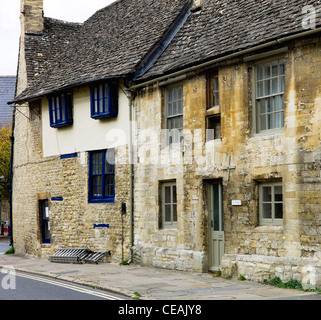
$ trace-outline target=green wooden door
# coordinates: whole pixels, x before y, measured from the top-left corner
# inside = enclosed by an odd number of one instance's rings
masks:
[[[222,184],[211,184],[209,192],[209,270],[214,271],[218,270],[220,268],[222,257],[224,254],[224,224],[223,205]]]

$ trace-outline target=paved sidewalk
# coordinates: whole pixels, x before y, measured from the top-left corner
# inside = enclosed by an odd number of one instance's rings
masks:
[[[218,277],[214,277],[210,274],[204,273],[203,274],[145,267],[137,265],[131,265],[123,266],[112,263],[86,264],[72,264],[52,263],[46,259],[41,259],[16,255],[6,255],[0,254],[0,268],[8,266],[13,266],[16,270],[65,280],[80,284],[88,285],[107,290],[134,298],[137,291],[140,295],[140,300],[251,300],[288,299],[314,299],[321,300],[321,294],[303,292],[298,290],[276,288],[250,281],[229,280]]]

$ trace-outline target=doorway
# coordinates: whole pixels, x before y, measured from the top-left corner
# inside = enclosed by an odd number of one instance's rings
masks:
[[[50,230],[49,211],[49,206],[47,198],[46,200],[40,200],[39,203],[39,209],[41,226],[42,242],[43,243],[50,243]]]
[[[217,271],[220,267],[222,258],[224,254],[224,225],[223,202],[223,188],[221,183],[213,183],[208,185],[208,201],[209,209],[208,207],[209,217],[209,267],[209,271]]]

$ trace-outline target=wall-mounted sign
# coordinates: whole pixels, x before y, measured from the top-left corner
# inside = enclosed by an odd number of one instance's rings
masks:
[[[232,200],[232,206],[241,206],[242,204],[241,200]]]

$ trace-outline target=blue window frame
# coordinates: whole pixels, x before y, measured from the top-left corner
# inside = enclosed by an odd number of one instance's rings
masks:
[[[91,87],[91,117],[94,119],[103,119],[117,117],[118,113],[118,85],[114,83],[103,82]]]
[[[94,151],[89,153],[89,202],[95,203],[96,202],[114,202],[115,198],[115,149],[107,149],[109,150]]]
[[[73,94],[71,93],[63,93],[63,94],[51,96],[48,97],[49,106],[50,120],[50,126],[55,128],[67,126],[72,124],[73,122]]]

